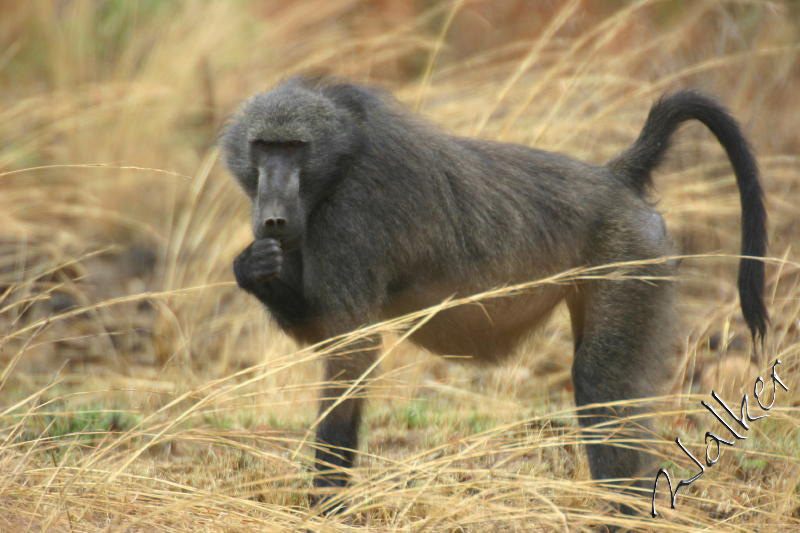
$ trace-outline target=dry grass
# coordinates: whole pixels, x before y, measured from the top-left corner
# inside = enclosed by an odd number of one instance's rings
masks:
[[[799,11],[789,2],[496,2],[410,3],[398,1],[313,0],[302,2],[0,1],[0,442],[0,531],[483,531],[586,530],[601,522],[646,530],[800,530],[800,298],[797,205],[800,192]],[[315,420],[319,354],[298,348],[265,321],[259,305],[234,288],[230,261],[250,241],[246,200],[220,166],[213,141],[221,123],[242,98],[296,72],[328,72],[388,86],[406,103],[453,132],[529,144],[602,163],[634,139],[652,100],[664,91],[690,85],[717,94],[744,124],[761,161],[770,217],[769,306],[773,319],[762,359],[747,367],[750,344],[738,311],[735,274],[740,212],[735,184],[721,148],[700,126],[687,127],[658,177],[659,202],[684,259],[681,275],[686,330],[681,394],[660,400],[653,439],[665,443],[661,458],[679,480],[695,470],[672,441],[677,435],[700,457],[703,433],[721,429],[699,403],[715,387],[732,404],[780,357],[779,374],[790,390],[780,391],[770,418],[753,422],[747,439],[723,450],[721,460],[680,496],[674,512],[661,494],[657,521],[619,517],[608,508],[608,496],[589,481],[569,383],[571,341],[565,313],[559,312],[518,357],[490,371],[435,359],[401,340],[427,313],[376,326],[387,335],[381,371],[367,376],[370,401],[355,482],[345,493],[350,509],[330,518],[308,509],[310,437]],[[649,494],[628,502],[648,512]],[[714,362],[741,361],[738,372]]]

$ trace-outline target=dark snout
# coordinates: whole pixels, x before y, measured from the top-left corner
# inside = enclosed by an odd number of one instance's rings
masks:
[[[300,171],[296,158],[274,149],[262,162],[259,168],[259,179],[257,192],[253,205],[252,219],[254,236],[258,239],[271,238],[279,241],[284,250],[296,247],[301,240],[304,229],[304,215],[300,198],[299,176]]]
[[[287,219],[285,215],[281,213],[268,215],[261,225],[264,237],[270,237],[274,238],[283,236],[284,233],[287,227]]]
[[[297,221],[299,214],[296,209],[287,205],[278,205],[274,204],[259,210],[254,215],[254,234],[257,239],[270,238],[275,239],[281,242],[295,239],[302,229],[298,227]]]

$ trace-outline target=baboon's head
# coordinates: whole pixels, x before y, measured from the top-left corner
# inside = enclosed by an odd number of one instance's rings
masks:
[[[302,240],[307,216],[331,188],[334,180],[340,175],[343,163],[354,151],[353,118],[350,111],[337,105],[318,90],[308,87],[300,80],[290,80],[270,91],[258,94],[248,100],[223,132],[221,143],[226,164],[253,202],[252,217],[253,231],[256,238],[273,238],[279,240],[284,250],[296,247]]]

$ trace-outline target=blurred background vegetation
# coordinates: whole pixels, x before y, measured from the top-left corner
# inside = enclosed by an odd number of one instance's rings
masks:
[[[402,343],[384,362],[381,377],[373,382],[352,508],[340,517],[322,518],[307,509],[307,429],[314,421],[319,366],[268,322],[260,306],[235,288],[230,262],[251,241],[247,201],[219,163],[215,142],[222,124],[244,98],[296,73],[332,74],[389,88],[407,106],[454,133],[521,143],[602,163],[635,139],[652,101],[666,91],[692,86],[718,96],[741,122],[760,159],[770,219],[769,305],[773,322],[762,359],[750,360],[751,347],[738,310],[735,257],[685,259],[681,269],[684,367],[655,437],[671,442],[678,433],[702,455],[702,436],[710,422],[690,395],[724,389],[733,403],[780,356],[780,376],[791,390],[778,396],[772,419],[753,422],[752,438],[724,451],[722,460],[679,498],[679,508],[660,523],[688,529],[800,528],[799,430],[800,321],[799,273],[800,115],[800,3],[792,1],[308,0],[300,1],[0,0],[0,504],[0,531],[190,530],[195,531],[349,530],[512,531],[588,528],[615,518],[591,483],[575,429],[569,377],[571,342],[567,317],[560,311],[519,356],[497,370],[450,364]],[[682,128],[668,160],[656,178],[658,202],[681,254],[738,253],[739,199],[725,154],[707,131],[695,125]],[[678,476],[691,472],[672,444],[663,459]],[[627,521],[628,527],[651,529],[654,523]],[[637,504],[649,510],[648,495]]]

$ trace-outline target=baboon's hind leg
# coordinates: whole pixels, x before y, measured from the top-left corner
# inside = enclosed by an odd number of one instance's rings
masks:
[[[674,282],[629,279],[624,281],[598,280],[582,286],[579,299],[570,301],[570,305],[577,342],[573,366],[573,375],[576,403],[579,408],[590,404],[612,402],[661,394],[672,376],[675,357]],[[648,468],[653,463],[636,440],[647,436],[647,422],[642,419],[632,420],[628,417],[645,412],[643,407],[612,406],[581,409],[580,413],[591,474],[594,479],[629,478],[649,475]],[[637,271],[637,275],[668,276],[672,274],[672,267],[665,265],[656,265]]]

